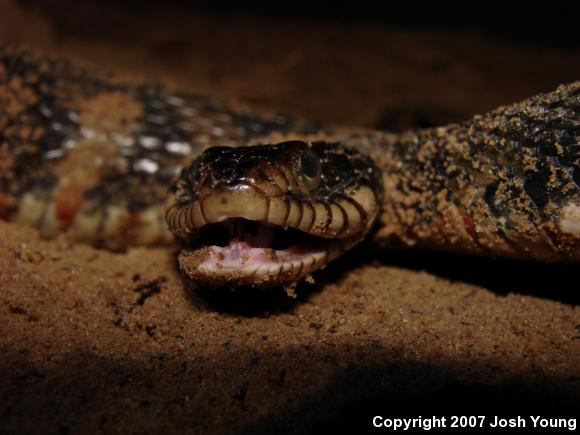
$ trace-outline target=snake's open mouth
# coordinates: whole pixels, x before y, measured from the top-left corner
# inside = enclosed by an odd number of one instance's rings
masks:
[[[185,272],[193,279],[214,285],[227,285],[233,282],[237,285],[244,284],[258,286],[289,283],[318,269],[332,257],[342,252],[341,245],[349,240],[328,239],[314,236],[293,228],[287,228],[257,221],[252,221],[241,218],[231,218],[219,223],[209,224],[198,230],[180,256],[180,263]]]
[[[185,169],[173,187],[166,203],[166,220],[169,230],[185,243],[185,249],[179,256],[180,267],[193,281],[212,286],[289,286],[319,269],[364,238],[378,213],[382,188],[381,173],[370,160],[350,149],[326,143],[291,141],[272,145],[259,145],[242,148],[215,147],[207,149]]]

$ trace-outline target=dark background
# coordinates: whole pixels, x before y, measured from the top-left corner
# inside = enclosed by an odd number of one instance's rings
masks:
[[[238,15],[283,18],[297,20],[307,20],[312,23],[328,21],[347,23],[377,24],[383,26],[411,29],[425,28],[451,30],[474,30],[483,32],[490,36],[509,39],[536,46],[549,46],[574,48],[578,46],[578,4],[569,1],[531,2],[485,1],[481,2],[449,1],[426,2],[397,0],[381,2],[371,1],[352,1],[328,2],[305,1],[277,2],[256,0],[240,2],[222,0],[185,2],[172,0],[162,2],[151,0],[138,1],[124,0],[83,1],[79,2],[67,0],[23,0],[21,4],[39,7],[51,14],[63,31],[76,31],[98,35],[102,34],[103,26],[118,25],[123,11],[141,13],[146,10],[157,12],[171,10],[186,14],[207,13],[218,15]]]

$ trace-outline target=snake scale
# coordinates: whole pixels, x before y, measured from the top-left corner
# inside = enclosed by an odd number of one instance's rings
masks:
[[[364,239],[370,232],[374,242],[449,250],[481,255],[568,262],[580,260],[580,81],[457,124],[396,134],[384,132],[330,129],[280,115],[233,108],[215,99],[173,92],[160,85],[126,82],[105,71],[85,69],[69,61],[15,48],[0,48],[0,218],[36,227],[48,238],[66,229],[73,237],[105,248],[120,249],[135,245],[170,244],[177,237],[184,243],[179,259],[181,268],[192,281],[213,286],[252,286],[293,285]]]

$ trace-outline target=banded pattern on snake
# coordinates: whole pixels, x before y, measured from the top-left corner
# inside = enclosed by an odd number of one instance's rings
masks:
[[[180,256],[181,267],[193,281],[214,285],[288,285],[309,275],[372,233],[376,243],[399,243],[485,255],[552,261],[578,261],[580,257],[580,85],[579,81],[455,125],[398,134],[327,129],[279,115],[234,109],[214,99],[171,92],[161,85],[126,83],[107,72],[86,70],[68,61],[40,56],[23,49],[1,48],[0,53],[0,218],[37,227],[48,238],[66,229],[74,238],[112,249],[173,242],[174,235],[183,240],[185,249]]]

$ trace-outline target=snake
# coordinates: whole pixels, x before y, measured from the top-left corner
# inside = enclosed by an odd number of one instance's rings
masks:
[[[580,82],[571,83],[459,123],[399,133],[327,126],[172,89],[160,84],[132,80],[98,68],[82,66],[72,61],[18,47],[1,47],[0,52],[0,218],[37,228],[43,238],[51,238],[63,232],[76,240],[113,250],[180,243],[178,263],[186,278],[199,285],[235,287],[293,286],[367,238],[380,246],[418,247],[477,255],[551,262],[577,262],[580,257]]]

